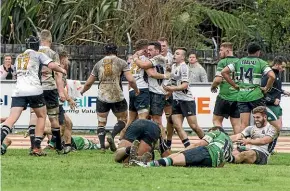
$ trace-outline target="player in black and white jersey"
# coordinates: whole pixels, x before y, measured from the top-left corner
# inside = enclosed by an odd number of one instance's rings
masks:
[[[172,120],[175,128],[181,140],[185,147],[187,147],[191,144],[182,126],[184,118],[185,116],[189,125],[196,133],[201,140],[204,135],[203,130],[199,127],[196,116],[196,106],[194,98],[189,88],[189,69],[185,62],[186,54],[186,50],[182,48],[178,48],[175,52],[174,57],[175,64],[173,64],[171,74],[171,81],[168,85],[163,87],[166,91],[173,93],[172,116]]]
[[[168,79],[169,76],[165,74],[165,68],[166,60],[161,54],[161,46],[159,42],[150,42],[148,48],[148,60],[142,61],[139,57],[144,53],[139,51],[138,51],[133,55],[133,59],[136,64],[141,68],[145,69],[149,77],[148,80],[149,84],[150,100],[150,115],[152,116],[152,120],[156,122],[159,126],[162,131],[162,137],[165,138],[165,131],[162,124],[162,116],[165,104],[165,93],[167,93],[163,90],[162,86],[164,79]]]

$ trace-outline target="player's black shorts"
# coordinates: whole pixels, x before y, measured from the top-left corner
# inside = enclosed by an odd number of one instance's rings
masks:
[[[58,99],[59,97],[57,89],[53,89],[55,90],[44,90],[43,93],[45,101],[47,108],[47,109],[51,109],[58,108],[59,106],[59,101]]]
[[[138,89],[140,90],[140,94],[137,96],[135,95],[135,91],[133,90],[129,92],[129,110],[132,111],[136,112],[143,109],[147,109],[149,112],[150,102],[150,98],[149,89],[147,88],[143,89]]]
[[[263,98],[249,102],[238,102],[238,108],[240,113],[249,113],[255,108],[259,106],[266,106],[265,101],[265,99]]]
[[[65,121],[65,115],[64,117],[65,113],[65,110],[64,110],[62,105],[59,105],[59,113],[58,117],[59,119],[59,123],[60,125],[64,125]]]
[[[186,166],[191,167],[189,166],[204,167],[212,167],[212,160],[207,148],[203,146],[200,146],[198,147],[186,150],[182,152],[184,154],[186,163]]]
[[[160,135],[160,129],[157,123],[154,122],[149,120],[143,119],[137,119],[129,126],[125,134],[125,135],[124,139],[130,142],[132,142],[135,140],[142,140],[146,143],[152,147],[153,147],[153,145],[158,139]]]
[[[114,103],[107,103],[102,101],[97,98],[97,100],[96,109],[98,113],[105,113],[110,111],[110,109],[111,109],[113,113],[118,113],[127,111],[128,108],[126,99],[123,99],[122,101]]]
[[[25,110],[29,104],[29,107],[34,108],[39,108],[45,106],[45,101],[43,95],[44,94],[39,94],[41,95],[30,96],[16,97],[12,97],[11,109],[13,107],[23,107],[24,109]]]
[[[173,95],[169,96],[171,97],[167,97],[169,98],[165,100],[165,106],[172,106],[173,102]]]
[[[150,114],[153,115],[157,115],[162,116],[165,105],[165,95],[161,94],[157,94],[152,92],[150,92]]]
[[[222,117],[228,118],[229,116],[233,118],[239,118],[240,116],[239,110],[236,101],[230,101],[222,99],[220,96],[217,96],[216,100],[213,114],[217,116],[224,116]]]
[[[189,116],[196,115],[196,106],[195,101],[187,101],[177,100],[173,100],[172,109],[172,115],[177,114],[181,114],[185,117]]]
[[[266,165],[268,162],[268,156],[264,153],[258,150],[254,150],[254,149],[252,150],[256,152],[256,161],[253,163],[260,165]]]

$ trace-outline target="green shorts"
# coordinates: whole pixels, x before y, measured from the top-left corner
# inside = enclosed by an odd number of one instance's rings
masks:
[[[274,106],[270,105],[272,106],[267,106],[267,120],[270,121],[274,121],[278,120],[281,115],[282,117],[282,108],[279,106]]]

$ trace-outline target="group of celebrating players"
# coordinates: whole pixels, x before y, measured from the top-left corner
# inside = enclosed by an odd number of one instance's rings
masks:
[[[102,152],[109,148],[115,153],[115,161],[146,167],[157,166],[181,166],[222,167],[225,162],[259,164],[267,164],[269,157],[273,151],[282,126],[282,110],[280,106],[281,94],[290,95],[287,91],[282,90],[280,75],[286,66],[286,62],[283,57],[276,57],[273,62],[273,66],[269,68],[268,63],[259,58],[261,47],[256,43],[250,43],[247,48],[248,56],[240,59],[233,56],[233,44],[226,42],[221,44],[219,53],[221,59],[218,63],[216,75],[211,87],[211,92],[216,93],[219,88],[213,115],[213,128],[209,129],[206,133],[199,127],[196,116],[196,106],[194,97],[189,87],[189,69],[186,63],[187,53],[186,48],[176,48],[173,56],[168,50],[168,41],[163,37],[152,43],[145,39],[138,40],[135,44],[135,54],[128,58],[128,63],[117,56],[117,46],[111,42],[104,46],[104,52],[106,56],[95,64],[90,76],[81,90],[81,95],[88,91],[97,79],[99,82],[96,108],[98,124],[97,131],[98,141],[71,136],[72,123],[62,107],[63,102],[67,101],[73,110],[76,106],[73,97],[68,94],[66,87],[66,72],[68,68],[68,54],[64,51],[57,53],[51,49],[52,39],[50,31],[42,30],[38,37],[29,37],[26,42],[27,50],[23,53],[17,56],[15,64],[17,76],[16,87],[13,92],[10,116],[2,122],[1,133],[1,154],[5,154],[7,147],[12,142],[6,137],[11,131],[13,126],[28,105],[31,109],[31,117],[28,130],[31,142],[30,155],[46,156],[40,145],[46,134],[50,139],[49,147],[54,149],[60,154],[66,154],[75,149],[98,149]],[[192,145],[182,126],[185,117],[189,125],[201,140]],[[171,154],[171,146],[174,130],[186,148],[182,151]],[[118,121],[115,125],[112,132],[106,131],[107,119],[111,109]],[[234,135],[229,136],[222,127],[223,119],[229,117],[233,128]],[[122,90],[122,79],[123,75],[128,82],[128,90]],[[129,91],[129,117],[127,102],[122,91]],[[154,151],[155,147],[160,151],[161,159],[155,160]],[[117,148],[113,139],[120,133],[120,140]],[[162,116],[164,112],[167,120],[166,129],[162,123]],[[251,112],[254,119],[254,125],[249,126]],[[45,125],[47,114],[49,119],[49,125]],[[234,150],[233,142],[237,142],[238,147]]]

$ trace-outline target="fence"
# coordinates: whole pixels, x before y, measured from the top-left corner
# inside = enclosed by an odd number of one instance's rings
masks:
[[[57,51],[64,48],[70,55],[70,61],[71,63],[68,75],[70,79],[86,80],[89,76],[94,64],[104,56],[103,47],[101,46],[83,46],[69,45],[65,46],[55,45],[51,48]],[[208,77],[209,81],[212,81],[215,75],[216,69],[216,65],[218,61],[217,53],[213,50],[199,50],[191,49],[190,52],[194,52],[197,54],[199,61],[203,66],[207,72]],[[21,44],[1,44],[1,57],[3,57],[3,54],[7,53],[11,54],[13,58],[14,58],[25,50],[25,45]],[[283,75],[283,82],[290,82],[290,68],[289,65]],[[124,59],[126,59],[126,53],[127,47],[122,45],[119,49],[119,56]],[[273,53],[274,54],[267,54],[262,56],[263,59],[268,60],[272,60],[277,54]],[[237,52],[236,55],[240,57],[244,56],[246,52]],[[278,54],[280,55],[285,56],[289,61],[290,59],[289,54]]]

